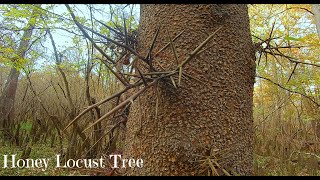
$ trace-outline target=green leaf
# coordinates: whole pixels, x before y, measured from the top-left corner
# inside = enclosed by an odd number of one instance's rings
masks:
[[[301,38],[289,37],[291,36],[287,36],[283,39],[286,40],[297,41],[301,41]]]
[[[29,21],[29,22],[31,25],[35,25],[36,23],[36,19],[35,18],[31,18]]]
[[[27,122],[22,122],[21,125],[21,129],[26,130],[24,131],[30,132],[32,128],[32,122],[26,121]]]

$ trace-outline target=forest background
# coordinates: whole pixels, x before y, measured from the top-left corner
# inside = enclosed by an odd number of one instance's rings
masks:
[[[86,108],[118,92],[123,86],[101,60],[103,58],[93,43],[85,37],[72,19],[70,13],[64,5],[59,5],[1,4],[0,9],[0,94],[4,93],[6,85],[10,79],[18,81],[14,104],[14,114],[8,114],[11,118],[9,132],[4,128],[0,130],[1,136],[0,154],[9,154],[16,153],[23,158],[52,157],[59,152],[69,157],[80,157],[85,155],[98,156],[122,152],[125,135],[125,124],[120,121],[107,120],[96,124],[93,130],[83,133],[82,131],[98,116],[109,112],[120,99],[107,104],[103,104],[81,117],[81,122],[66,133],[63,129]],[[256,47],[256,82],[254,88],[254,120],[255,136],[254,167],[255,175],[319,175],[320,155],[320,115],[319,111],[320,99],[320,75],[319,66],[320,46],[319,18],[319,5],[299,4],[260,4],[258,5],[248,5],[252,39]],[[127,41],[117,32],[129,34],[125,37],[135,38],[139,22],[139,5],[70,5],[79,23],[100,34],[120,42]],[[57,170],[53,168],[45,172],[38,170],[29,171],[25,169],[17,170],[0,169],[0,175],[107,175],[122,174],[120,172],[80,169]],[[104,50],[110,57],[119,57],[122,49],[109,42],[102,41],[100,35],[88,30],[88,36],[95,40],[100,48]],[[133,56],[120,57],[121,63],[118,68],[127,73],[131,72]]]

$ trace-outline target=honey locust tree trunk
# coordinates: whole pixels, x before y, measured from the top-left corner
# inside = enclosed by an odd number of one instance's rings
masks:
[[[142,54],[147,54],[156,30],[160,23],[162,24],[153,52],[156,52],[169,42],[169,36],[173,38],[182,31],[186,30],[174,43],[179,63],[211,34],[223,24],[223,27],[206,46],[207,50],[190,61],[182,71],[195,78],[182,78],[181,86],[176,89],[171,83],[170,79],[159,83],[157,87],[149,89],[133,103],[127,124],[126,144],[124,154],[127,158],[140,158],[144,160],[143,168],[129,169],[128,175],[200,175],[208,173],[209,163],[201,165],[203,159],[215,153],[219,160],[215,159],[219,166],[212,161],[214,168],[219,174],[223,174],[223,169],[232,174],[249,175],[253,174],[253,117],[252,113],[253,105],[253,88],[255,72],[255,57],[250,34],[248,13],[246,5],[234,5],[230,4],[220,5],[165,5],[141,5],[141,15],[138,39],[139,46],[138,51]],[[159,64],[165,69],[175,69],[177,64],[171,46],[161,53],[152,61]],[[177,76],[175,80],[177,85]]]

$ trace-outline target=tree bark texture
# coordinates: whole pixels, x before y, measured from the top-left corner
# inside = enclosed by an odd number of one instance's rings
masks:
[[[197,46],[222,25],[222,28],[206,46],[207,50],[200,54],[183,68],[183,72],[188,74],[195,78],[199,79],[202,83],[192,79],[182,78],[181,86],[176,89],[169,81],[161,81],[157,86],[149,89],[132,104],[127,125],[126,144],[124,155],[129,158],[142,158],[144,162],[144,168],[135,168],[128,171],[128,175],[203,175],[199,160],[210,155],[211,151],[218,151],[221,157],[225,158],[223,163],[225,169],[231,169],[238,174],[250,176],[253,172],[253,142],[254,138],[253,117],[253,88],[255,73],[255,57],[249,27],[249,19],[246,5],[221,4],[217,5],[210,4],[200,5],[195,4],[183,5],[160,5],[141,5],[141,15],[138,39],[138,50],[140,54],[146,55],[158,26],[162,24],[159,35],[154,47],[153,54],[159,50],[169,42],[169,35],[172,39],[184,29],[184,33],[174,43],[180,64]],[[156,69],[160,69],[159,63],[166,70],[174,70],[177,64],[172,48],[169,47],[153,60]],[[141,67],[142,71],[147,71]]]

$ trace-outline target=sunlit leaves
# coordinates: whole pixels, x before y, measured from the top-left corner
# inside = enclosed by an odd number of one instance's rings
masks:
[[[308,4],[301,5],[299,4],[266,4],[264,5],[257,5],[249,6],[250,23],[252,34],[264,40],[270,38],[277,38],[269,43],[274,47],[296,47],[294,48],[279,48],[278,50],[282,53],[293,58],[298,61],[316,64],[320,64],[319,60],[320,56],[320,41],[317,35],[312,13],[310,11],[312,7]],[[294,91],[302,93],[314,99],[315,101],[320,102],[320,85],[320,68],[312,66],[300,64],[296,64],[284,57],[263,54],[259,65],[256,70],[258,75],[269,78],[285,87]],[[262,114],[261,109],[265,108],[266,111],[271,108],[277,108],[282,99],[286,97],[289,93],[271,83],[259,79],[255,85],[255,103],[260,110],[256,112],[258,116]],[[295,106],[300,106],[304,109],[303,119],[307,121],[317,117],[316,113],[310,111],[316,107],[309,105],[313,103],[298,95],[292,93],[289,101],[286,102],[286,107],[279,110],[286,118],[293,118],[297,110]],[[259,38],[253,38],[253,42],[259,42]],[[273,49],[273,53],[278,53],[277,49]],[[292,76],[288,82],[289,75],[293,75]],[[273,22],[275,25],[272,29]],[[258,52],[256,57],[259,57]]]
[[[41,16],[42,11],[39,9],[40,5],[28,5],[20,4],[18,5],[0,5],[0,9],[4,12],[1,16],[2,26],[0,30],[3,34],[0,39],[5,43],[1,44],[0,51],[2,54],[0,57],[0,61],[1,63],[11,67],[15,67],[18,71],[25,66],[30,61],[25,58],[29,55],[24,53],[26,51],[33,52],[30,50],[30,46],[38,42],[37,35],[34,40],[28,35],[22,38],[22,34],[24,34],[36,25]],[[21,42],[29,42],[26,44]]]
[[[283,38],[285,39],[283,40],[291,41],[289,40],[294,41],[302,41],[300,40],[302,39],[293,37],[287,36]]]

